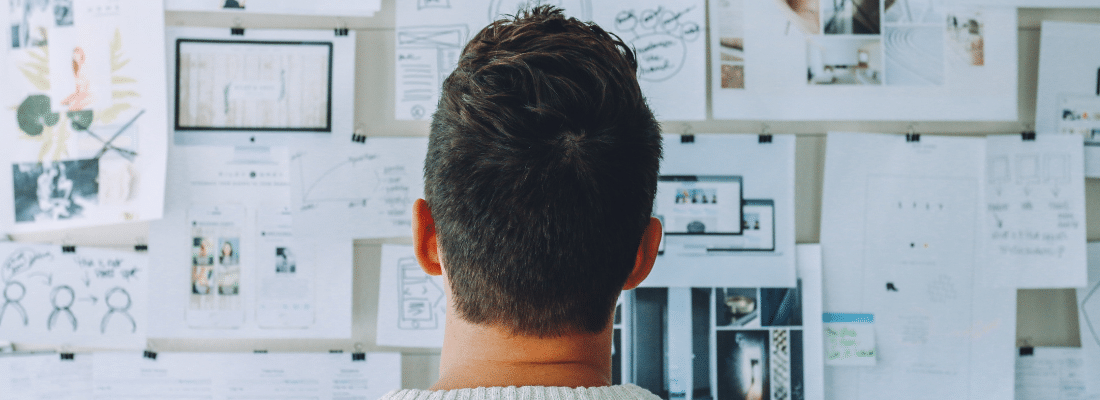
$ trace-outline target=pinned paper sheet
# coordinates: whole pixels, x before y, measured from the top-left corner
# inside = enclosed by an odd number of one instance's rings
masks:
[[[888,392],[897,400],[913,400],[933,397],[963,399],[1012,398],[1012,354],[1015,343],[1016,289],[985,286],[975,277],[982,252],[981,242],[986,139],[980,138],[922,136],[914,142],[903,135],[829,133],[822,198],[821,238],[824,251],[825,310],[857,310],[874,315],[876,368],[832,368],[826,370],[826,398],[862,400],[879,399]]]
[[[1091,383],[1094,385],[1100,381],[1090,380],[1084,375],[1082,349],[1075,347],[1029,347],[1020,349],[1015,363],[1016,369],[1015,400],[1044,400],[1049,399],[1082,400],[1087,399],[1086,387]]]
[[[767,136],[767,142],[758,135],[713,134],[686,136],[665,134],[664,139],[664,156],[657,185],[653,216],[661,220],[664,234],[655,266],[642,286],[695,287],[734,286],[791,287],[796,279],[794,243],[794,135]]]
[[[140,348],[145,345],[146,333],[149,328],[147,289],[150,272],[148,255],[86,247],[69,247],[12,243],[0,243],[0,259],[4,260],[0,267],[3,289],[0,308],[0,337],[16,343],[61,346],[79,346],[124,349]]]
[[[77,354],[70,358],[62,358],[58,353],[35,353],[33,354],[0,354],[0,392],[4,399],[46,399],[93,400],[93,356],[89,354]]]
[[[377,328],[377,345],[382,346],[415,347],[442,347],[444,334],[444,326],[447,303],[444,294],[444,279],[440,276],[431,276],[425,273],[417,262],[412,246],[394,245],[382,245],[381,268]]]
[[[1076,135],[1085,139],[1085,176],[1100,177],[1100,53],[1080,50],[1100,41],[1100,24],[1075,23],[1055,21],[1042,21],[1036,104],[1036,133],[1041,134],[1059,133]],[[1096,8],[1097,4],[1094,0],[1074,0]]]
[[[1100,382],[1100,242],[1094,242],[1088,244],[1088,286],[1077,288],[1076,295],[1081,344],[1084,360],[1084,374],[1086,382]],[[1088,388],[1089,399],[1100,399],[1100,384],[1089,384]]]
[[[874,317],[870,314],[823,313],[825,345],[825,364],[831,366],[872,366],[876,365],[875,344]]]
[[[1079,287],[1086,283],[1086,252],[1085,195],[1081,138],[1075,135],[1036,135],[1035,140],[1022,140],[1020,135],[991,135],[986,138],[987,177],[984,193],[985,202],[983,228],[984,261],[980,263],[979,282],[993,286],[1018,288]]]

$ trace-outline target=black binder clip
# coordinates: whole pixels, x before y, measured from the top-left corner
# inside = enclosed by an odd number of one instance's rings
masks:
[[[231,35],[238,36],[243,36],[244,34],[244,28],[238,27],[234,27],[230,29],[230,31]]]
[[[694,135],[692,134],[683,134],[680,136],[681,142],[682,143],[694,143],[695,139]]]
[[[148,245],[144,244],[136,244],[133,249],[137,252],[147,252],[148,250]]]
[[[65,245],[61,246],[62,253],[75,253],[76,251],[76,246],[74,245]]]
[[[344,37],[348,36],[349,30],[349,29],[345,27],[340,27],[342,28],[334,28],[335,36],[340,37]]]
[[[772,135],[768,134],[760,134],[758,137],[758,143],[772,143]]]
[[[328,351],[331,354],[342,354],[344,351],[341,349],[332,349]]]
[[[74,353],[62,352],[63,353],[59,353],[60,359],[60,360],[65,361],[73,361],[75,356]]]
[[[1026,346],[1024,347],[1020,347],[1019,350],[1019,355],[1022,356],[1033,356],[1034,354],[1034,348],[1030,346]]]
[[[920,134],[916,133],[907,133],[905,139],[906,137],[906,142],[914,143],[916,142],[920,142]]]
[[[1033,131],[1023,131],[1025,132],[1021,132],[1022,141],[1035,141],[1036,139],[1036,133]]]
[[[367,137],[366,135],[359,134],[357,133],[353,133],[351,139],[352,142],[356,143],[365,144]]]
[[[351,360],[354,362],[364,362],[366,359],[366,355],[364,351],[363,353],[362,347],[363,347],[361,343],[356,343],[354,347],[355,347],[355,351],[351,355]]]
[[[256,354],[266,354],[269,352],[265,349],[263,350],[254,350],[253,353]]]
[[[154,351],[148,350],[144,350],[143,353],[143,358],[152,360],[156,360],[158,354]]]

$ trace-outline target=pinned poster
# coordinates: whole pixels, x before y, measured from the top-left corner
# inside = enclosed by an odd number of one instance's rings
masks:
[[[422,270],[416,259],[412,246],[396,245],[383,245],[382,249],[377,328],[377,344],[381,346],[441,348],[443,343],[445,315],[448,305],[444,293],[444,281],[442,276],[430,276]]]
[[[238,13],[252,13],[294,15],[340,16],[359,17],[372,17],[381,7],[381,0],[366,0],[351,2],[336,0],[323,0],[307,1],[285,0],[165,0],[166,11],[216,11]]]
[[[0,267],[3,289],[3,303],[0,307],[0,336],[15,343],[38,345],[95,347],[122,349],[142,348],[145,344],[146,333],[149,329],[147,288],[150,272],[148,255],[78,246],[35,245],[7,242],[0,244],[0,256],[4,261]]]
[[[1039,62],[1039,73],[1036,100],[1036,132],[1040,134],[1059,133],[1076,135],[1084,138],[1085,177],[1100,177],[1100,56],[1091,51],[1080,51],[1100,39],[1100,24],[1091,24],[1048,21],[1042,22]]]
[[[0,7],[0,19],[11,22],[0,63],[0,75],[4,83],[0,98],[0,131],[6,132],[0,156],[0,231],[18,233],[154,220],[163,214],[167,136],[163,133],[167,122],[164,78],[163,3],[155,1],[126,2],[95,0],[12,1],[9,7]]]
[[[938,1],[893,1],[863,0],[841,1],[773,1],[724,0],[710,3],[710,38],[712,111],[714,119],[791,120],[927,120],[980,121],[1017,120],[1017,26],[1015,9],[965,7]]]
[[[152,261],[159,266],[151,275],[153,311],[153,329],[150,336],[172,338],[347,338],[351,335],[352,271],[352,240],[326,237],[304,237],[295,233],[290,203],[287,148],[250,147],[174,146],[169,173],[168,201],[166,218],[150,224],[150,245]]]
[[[1100,242],[1093,242],[1088,245],[1088,286],[1076,288],[1076,297],[1080,330],[1081,346],[1084,362],[1083,374],[1086,382],[1100,382]],[[1086,387],[1088,398],[1100,398],[1100,385],[1090,384]]]
[[[693,287],[704,286],[759,286],[782,287],[792,286],[796,278],[794,244],[794,136],[788,135],[672,135],[664,136],[664,156],[658,180],[653,216],[662,221],[664,232],[655,266],[643,286]]]
[[[983,254],[981,242],[986,139],[980,138],[925,136],[907,139],[904,135],[829,133],[826,151],[821,233],[825,270],[825,311],[855,311],[874,315],[876,368],[830,368],[826,370],[826,398],[877,399],[887,392],[900,399],[939,397],[962,399],[1011,398],[1014,374],[1012,357],[1015,344],[1016,289],[985,286],[975,277]]]
[[[876,365],[875,346],[874,315],[869,314],[823,313],[825,348],[825,364],[829,366],[872,366]]]

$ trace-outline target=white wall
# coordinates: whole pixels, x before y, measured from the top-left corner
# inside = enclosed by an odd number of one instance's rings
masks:
[[[767,129],[774,134],[797,133],[796,188],[796,238],[799,243],[819,242],[820,208],[826,131],[906,132],[911,124],[918,133],[964,135],[1019,132],[1034,120],[1040,20],[1046,19],[1100,23],[1100,9],[1021,9],[1019,15],[1019,121],[999,122],[923,122],[914,124],[908,121],[880,122],[767,122]],[[383,0],[383,9],[373,18],[349,18],[247,15],[240,16],[218,13],[170,12],[166,17],[166,25],[232,27],[237,17],[244,28],[297,28],[324,29],[346,26],[357,31],[356,126],[371,136],[427,136],[428,122],[394,121],[393,114],[394,0]],[[374,345],[381,243],[409,243],[409,239],[355,241],[355,256],[353,338],[346,340],[150,340],[157,351],[250,351],[262,348],[271,351],[327,351],[331,349],[353,350],[358,342],[365,351],[403,351],[404,387],[425,388],[436,380],[439,361],[438,350],[387,348]],[[1018,299],[1018,338],[1036,346],[1080,346],[1073,290],[1021,290]],[[16,236],[20,240],[99,246],[126,247],[145,242],[147,225],[138,223],[99,228]],[[665,132],[722,133],[760,132],[766,121],[710,121],[685,123],[671,121],[664,124]],[[1088,240],[1100,240],[1100,179],[1089,179],[1086,184],[1088,211]]]

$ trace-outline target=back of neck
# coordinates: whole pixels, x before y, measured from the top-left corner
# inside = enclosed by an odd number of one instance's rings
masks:
[[[514,336],[508,330],[499,327],[473,324],[452,315],[448,311],[445,337],[441,356],[440,379],[431,389],[436,390],[449,390],[466,388],[522,386],[583,387],[607,386],[611,384],[611,362],[612,330],[610,324],[603,331],[593,334],[583,333],[547,338],[540,338],[536,336]]]

